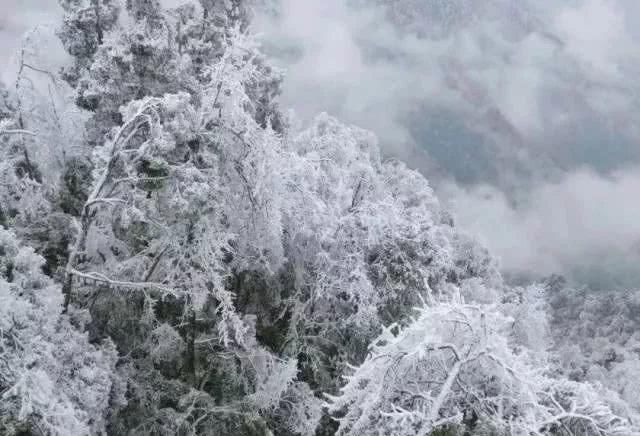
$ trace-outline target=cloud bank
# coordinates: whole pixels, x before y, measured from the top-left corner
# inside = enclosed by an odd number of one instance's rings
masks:
[[[629,13],[639,9],[624,1],[587,0],[562,3],[501,0],[474,2],[467,0],[415,0],[383,1],[313,0],[309,1],[279,0],[272,9],[276,13],[259,15],[255,26],[263,35],[266,49],[287,69],[284,99],[305,119],[324,110],[376,131],[389,152],[413,153],[415,147],[426,149],[432,160],[446,172],[451,173],[443,148],[449,145],[470,156],[480,154],[521,175],[524,169],[535,174],[586,164],[612,169],[640,156],[636,151],[622,150],[612,161],[602,164],[592,138],[600,134],[605,140],[614,128],[624,144],[639,139],[636,91],[631,79],[640,65],[633,32],[635,21],[629,22]],[[592,126],[587,138],[577,135],[583,125]],[[441,119],[436,126],[429,125],[435,115]],[[447,132],[447,125],[455,125],[455,132]],[[464,180],[464,174],[452,174]]]
[[[480,236],[484,244],[499,257],[503,269],[511,273],[539,278],[553,274],[563,274],[577,282],[600,288],[605,286],[622,287],[637,286],[640,278],[640,202],[636,201],[640,188],[640,169],[632,168],[606,177],[586,169],[570,173],[558,182],[539,185],[519,200],[508,199],[502,191],[488,185],[465,189],[453,185],[446,188],[451,207],[460,222],[467,230]]]

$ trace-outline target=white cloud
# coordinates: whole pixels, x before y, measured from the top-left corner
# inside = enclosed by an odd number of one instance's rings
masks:
[[[625,10],[622,3],[614,0],[585,0],[576,7],[565,7],[555,17],[553,25],[566,43],[567,50],[581,60],[588,63],[589,67],[606,75],[617,74],[620,60],[633,53],[634,45],[625,17]]]
[[[513,0],[425,2],[421,0],[403,0],[392,2],[379,1],[337,0],[275,0],[280,14],[259,14],[255,27],[263,36],[265,47],[287,71],[284,93],[285,106],[292,106],[304,120],[324,110],[376,132],[387,152],[405,157],[412,156],[416,146],[429,149],[434,137],[416,126],[422,114],[444,111],[462,119],[464,129],[487,138],[484,153],[499,157],[508,164],[530,162],[529,172],[540,173],[540,165],[571,167],[567,154],[557,149],[580,149],[565,132],[559,131],[565,142],[549,141],[555,129],[575,129],[586,119],[596,117],[604,123],[615,123],[621,134],[639,139],[640,112],[633,97],[637,91],[633,71],[640,65],[629,50],[632,34],[628,14],[630,10],[623,0],[584,0],[570,3],[517,1]]]
[[[640,186],[640,168],[633,168],[605,177],[588,170],[581,170],[567,175],[557,182],[541,184],[529,192],[521,193],[517,202],[507,199],[503,193],[491,187],[485,186],[468,189],[452,186],[447,187],[448,198],[460,225],[480,238],[500,260],[504,270],[517,274],[530,273],[541,276],[557,273],[566,274],[579,281],[590,282],[599,285],[608,280],[620,285],[636,283],[640,276],[640,203],[636,201]]]
[[[58,18],[59,10],[57,1],[53,0],[1,0],[2,6],[2,14],[0,14],[0,62],[5,63],[15,52],[19,48],[22,35],[37,25],[53,22]]]

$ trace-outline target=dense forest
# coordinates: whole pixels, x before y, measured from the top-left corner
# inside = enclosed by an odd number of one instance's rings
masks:
[[[283,435],[499,435],[640,436],[640,293],[627,290],[595,295],[558,277],[516,287],[504,279],[492,254],[457,226],[422,174],[381,153],[374,134],[321,113],[304,128],[293,124],[278,99],[285,75],[264,55],[250,29],[253,3],[245,0],[201,0],[166,9],[156,0],[58,0],[65,14],[56,32],[71,61],[59,72],[39,68],[36,37],[24,39],[16,82],[0,87],[0,434],[9,436],[156,435]]]

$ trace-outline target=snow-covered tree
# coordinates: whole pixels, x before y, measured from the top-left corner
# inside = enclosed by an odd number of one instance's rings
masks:
[[[118,16],[122,9],[112,0],[62,0],[66,12],[64,24],[58,34],[75,60],[72,74],[67,74],[67,79],[77,90],[78,105],[94,113],[92,120],[88,125],[89,144],[100,145],[111,128],[121,122],[120,106],[132,100],[147,97],[160,97],[166,93],[187,92],[196,97],[203,82],[209,82],[208,72],[212,61],[221,57],[226,50],[225,38],[236,32],[243,32],[248,12],[241,1],[214,1],[186,2],[175,10],[165,11],[158,1],[130,0],[126,2],[126,17],[119,17],[123,25],[118,25]],[[254,51],[245,53],[251,58],[251,63],[263,73],[261,80],[243,84],[252,98],[254,115],[264,128],[270,119],[280,128],[280,123],[273,100],[278,91],[281,77]]]
[[[250,102],[243,84],[256,79],[256,70],[250,59],[244,59],[246,39],[239,33],[229,44],[224,56],[210,69],[211,81],[201,88],[200,100],[195,105],[188,93],[168,94],[161,98],[150,97],[130,103],[122,109],[123,123],[105,145],[97,148],[94,155],[94,185],[79,218],[79,234],[69,259],[66,287],[70,289],[73,276],[100,281],[124,288],[152,288],[186,296],[200,308],[210,296],[218,299],[225,320],[234,311],[229,296],[223,293],[223,277],[230,264],[236,268],[277,268],[281,260],[278,196],[279,188],[272,175],[278,165],[279,140],[271,129],[263,129],[245,108]],[[79,272],[81,256],[84,263],[99,263],[101,271]],[[224,328],[239,330],[241,323],[237,322]],[[233,339],[223,332],[225,342]]]
[[[86,118],[70,97],[71,89],[54,75],[55,68],[47,63],[42,54],[55,43],[50,42],[51,33],[44,27],[34,29],[25,35],[17,59],[17,74],[10,93],[2,86],[2,107],[0,135],[2,162],[0,194],[0,221],[14,230],[23,241],[32,247],[46,259],[45,269],[48,275],[55,275],[66,260],[67,247],[71,238],[71,220],[65,215],[74,213],[79,194],[87,183],[73,176],[74,170],[87,164],[80,146],[83,136],[82,125]]]
[[[91,59],[103,42],[105,37],[116,25],[120,8],[119,2],[115,0],[58,0],[65,14],[61,28],[58,35],[65,48],[74,58],[74,65],[65,69],[63,75],[69,82],[75,84],[85,70],[89,67]]]
[[[372,342],[367,359],[349,375],[340,396],[330,396],[330,409],[341,423],[338,434],[427,435],[442,429],[470,431],[474,434],[533,435],[554,434],[581,435],[640,435],[640,428],[626,416],[618,416],[594,386],[553,376],[541,356],[514,342],[512,334],[513,319],[502,314],[501,307],[465,303],[455,294],[450,301],[427,304],[419,309],[416,320],[404,329],[396,324],[385,328],[382,334]]]
[[[560,365],[567,376],[574,380],[598,383],[619,394],[636,413],[640,413],[640,398],[636,381],[640,365],[640,301],[638,292],[633,290],[609,290],[596,292],[588,289],[577,289],[569,285],[560,277],[552,277],[547,284],[547,296],[552,337]]]
[[[0,225],[7,226],[12,222],[17,221],[27,222],[38,214],[37,210],[42,204],[42,192],[41,187],[42,177],[40,171],[32,160],[29,143],[33,141],[34,132],[26,129],[20,118],[16,101],[0,83],[0,147]]]
[[[250,270],[272,275],[282,265],[280,186],[275,174],[283,165],[272,93],[278,89],[279,75],[264,63],[253,40],[242,31],[241,11],[234,2],[193,4],[165,12],[157,2],[129,1],[126,6],[127,21],[111,30],[88,61],[77,87],[79,105],[95,113],[87,125],[90,132],[87,146],[94,149],[91,159],[93,183],[76,221],[77,233],[67,263],[64,286],[67,306],[90,307],[94,319],[89,329],[96,335],[113,337],[121,351],[139,355],[126,364],[132,378],[131,404],[113,424],[149,432],[148,419],[154,420],[162,403],[154,392],[173,389],[172,417],[153,425],[164,431],[188,430],[200,435],[236,414],[256,423],[264,409],[272,410],[286,390],[275,385],[293,382],[295,360],[272,355],[246,333],[252,329],[234,305],[234,295],[228,288],[228,277],[238,271]],[[156,352],[147,345],[167,340],[183,351]],[[228,421],[229,432],[238,431],[239,421]],[[119,318],[128,312],[130,323],[117,325]],[[211,385],[227,382],[219,393]],[[127,334],[130,327],[138,330],[136,335]],[[261,370],[258,361],[270,362]],[[107,316],[115,308],[118,318]],[[307,392],[297,383],[298,392]],[[261,405],[269,398],[269,407]]]
[[[20,245],[13,233],[0,229],[0,433],[8,435],[37,434],[56,436],[101,434],[105,429],[106,419],[111,403],[117,400],[119,382],[115,374],[117,356],[113,344],[107,340],[99,346],[89,343],[87,335],[77,331],[67,317],[61,315],[62,294],[60,288],[39,271],[45,260],[36,254],[33,249]]]
[[[290,155],[285,180],[287,209],[283,213],[285,254],[287,261],[287,297],[280,303],[280,312],[287,321],[287,334],[281,339],[281,347],[293,355],[299,355],[308,380],[327,389],[336,386],[335,374],[343,371],[347,362],[364,358],[367,342],[375,337],[383,324],[405,320],[413,307],[418,304],[431,288],[446,295],[452,285],[472,286],[469,280],[499,286],[500,280],[492,260],[477,244],[458,232],[442,209],[424,177],[397,161],[382,161],[375,137],[369,132],[342,123],[326,115],[320,115],[308,128],[291,139],[287,150]]]

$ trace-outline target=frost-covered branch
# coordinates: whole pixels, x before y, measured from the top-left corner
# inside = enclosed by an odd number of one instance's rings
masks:
[[[0,129],[0,135],[19,135],[34,136],[38,135],[36,133],[28,130],[18,129]]]
[[[92,272],[85,273],[75,270],[71,270],[71,274],[74,278],[92,282],[102,284],[114,289],[141,290],[153,289],[162,293],[177,296],[175,290],[170,288],[163,284],[146,281],[142,282],[133,282],[113,280],[100,273]]]

